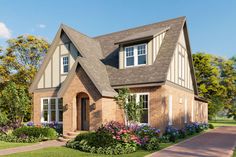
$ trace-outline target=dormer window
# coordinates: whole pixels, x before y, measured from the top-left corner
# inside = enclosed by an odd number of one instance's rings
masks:
[[[125,66],[128,67],[138,66],[142,65],[146,65],[147,61],[147,44],[138,44],[140,45],[135,45],[127,47],[125,47]]]
[[[67,56],[62,56],[61,59],[61,64],[62,62],[61,67],[61,73],[63,74],[67,74],[69,70],[69,57]]]

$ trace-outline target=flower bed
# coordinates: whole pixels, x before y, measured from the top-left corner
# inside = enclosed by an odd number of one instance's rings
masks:
[[[203,131],[204,129],[208,129],[208,124],[202,124],[198,123],[188,124],[183,128],[179,130],[179,129],[175,128],[172,126],[167,127],[164,134],[160,137],[160,130],[146,125],[133,125],[129,126],[129,127],[114,121],[112,121],[102,126],[94,132],[91,132],[78,135],[75,139],[67,143],[67,147],[68,147],[91,153],[106,154],[112,155],[121,154],[125,154],[134,152],[138,149],[148,150],[149,151],[158,150],[161,143],[171,142],[175,142],[177,139],[184,138],[189,135],[191,135]]]
[[[9,132],[9,130],[5,132],[0,133],[0,141],[10,142],[25,143],[29,143],[40,142],[40,141],[56,139],[58,135],[58,134],[54,128],[51,128],[47,126],[38,126],[32,125],[34,124],[30,122],[23,126],[22,126],[13,130],[12,132]]]

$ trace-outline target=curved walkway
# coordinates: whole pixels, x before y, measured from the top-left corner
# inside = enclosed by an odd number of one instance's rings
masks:
[[[16,153],[25,152],[32,151],[44,148],[50,147],[54,147],[61,146],[65,145],[65,143],[54,140],[50,141],[48,141],[42,142],[35,144],[27,146],[23,146],[11,148],[5,149],[0,150],[0,156],[5,155],[13,154]]]
[[[160,151],[159,151],[147,156],[158,157],[231,157],[233,153],[233,151],[236,145],[236,127],[230,126],[228,127],[220,127],[213,130],[200,135],[187,140],[169,147]]]

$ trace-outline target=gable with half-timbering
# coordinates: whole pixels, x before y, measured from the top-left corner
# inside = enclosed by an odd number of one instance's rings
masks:
[[[78,51],[66,35],[65,33],[62,33],[60,37],[60,39],[56,46],[54,51],[50,59],[49,60],[47,65],[44,71],[41,76],[39,81],[37,85],[37,89],[59,87],[61,83],[65,80],[77,57],[78,55]]]
[[[169,67],[167,78],[167,80],[171,82],[181,86],[188,89],[193,90],[193,84],[191,70],[189,59],[189,54],[187,51],[185,36],[184,31],[182,30],[174,53],[172,59],[171,63]]]

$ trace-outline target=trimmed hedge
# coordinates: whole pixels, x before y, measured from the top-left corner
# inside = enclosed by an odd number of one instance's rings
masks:
[[[40,127],[28,126],[24,126],[19,128],[18,128],[13,131],[12,134],[17,137],[19,138],[23,136],[30,137],[38,138],[42,138],[42,137],[46,139],[56,139],[57,137],[57,133],[54,129],[47,127]]]

